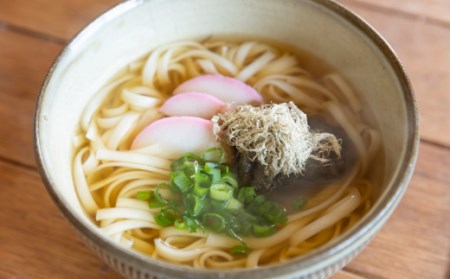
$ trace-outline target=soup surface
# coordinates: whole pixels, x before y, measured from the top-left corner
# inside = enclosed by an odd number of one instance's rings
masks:
[[[371,208],[373,187],[368,174],[381,147],[378,132],[363,118],[361,102],[347,82],[317,57],[281,44],[259,40],[251,41],[211,37],[206,40],[176,42],[153,49],[145,58],[132,62],[99,91],[87,105],[81,117],[79,130],[74,139],[73,177],[79,200],[86,212],[106,236],[120,244],[155,258],[198,268],[224,269],[229,268],[249,268],[282,262],[306,253],[331,241],[347,231]],[[270,175],[260,169],[265,165],[243,155],[221,138],[222,131],[215,131],[214,117],[238,111],[239,107],[248,106],[259,108],[286,104],[290,102],[306,114],[311,135],[330,135],[338,140],[340,153],[322,141],[329,148],[324,152],[311,149],[304,169],[292,174]],[[192,183],[183,191],[178,181],[183,174]],[[244,186],[254,192],[246,196],[242,194]],[[208,181],[207,186],[195,188],[200,181]],[[217,88],[225,88],[226,93],[214,93]],[[263,203],[270,209],[263,213]],[[190,165],[177,168],[177,163]],[[256,207],[255,200],[264,200]],[[244,230],[242,222],[250,224]],[[251,165],[245,172],[242,166]]]

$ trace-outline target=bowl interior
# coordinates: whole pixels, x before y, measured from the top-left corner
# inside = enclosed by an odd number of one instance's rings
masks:
[[[55,64],[45,84],[39,101],[36,119],[36,139],[40,162],[54,194],[66,211],[94,233],[100,235],[97,228],[86,216],[80,206],[75,193],[71,173],[72,145],[71,140],[77,128],[79,119],[85,105],[99,88],[127,63],[149,52],[152,48],[166,43],[185,39],[206,37],[215,34],[224,34],[266,38],[299,47],[321,58],[333,67],[348,80],[375,117],[374,121],[380,130],[384,149],[383,161],[375,182],[378,190],[378,199],[382,200],[390,188],[399,186],[393,184],[403,164],[410,145],[415,119],[411,119],[407,106],[413,106],[404,91],[404,81],[398,78],[398,69],[393,68],[391,59],[374,41],[373,34],[364,33],[354,22],[336,13],[340,8],[331,2],[332,9],[326,8],[331,4],[327,1],[301,1],[241,0],[237,1],[223,0],[175,0],[171,1],[127,1],[99,18],[78,35],[64,51]]]

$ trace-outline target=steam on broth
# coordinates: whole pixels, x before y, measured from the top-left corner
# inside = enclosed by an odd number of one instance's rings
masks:
[[[94,219],[104,234],[116,242],[156,258],[199,268],[217,269],[254,267],[281,262],[304,254],[331,241],[352,227],[371,207],[372,184],[366,177],[380,144],[378,132],[365,121],[361,113],[361,103],[349,85],[336,73],[312,73],[303,67],[301,59],[290,51],[277,46],[256,41],[208,40],[203,42],[193,41],[176,42],[153,49],[146,58],[134,62],[101,89],[88,104],[81,117],[79,133],[74,137],[75,153],[73,164],[74,183],[80,202],[88,215]],[[237,161],[238,155],[234,149],[220,141],[221,131],[213,132],[214,126],[210,119],[232,111],[243,105],[258,107],[264,104],[285,104],[290,102],[305,113],[312,132],[321,133],[328,132],[340,140],[342,157],[325,154],[331,158],[318,162],[308,158],[305,169],[297,174],[265,177],[258,174],[253,161]],[[255,235],[255,227],[250,232],[234,235],[225,229],[216,231],[204,223],[190,227],[187,219],[169,220],[173,217],[180,218],[179,213],[167,211],[164,219],[162,208],[167,208],[171,201],[176,201],[178,208],[187,201],[172,189],[176,162],[191,162],[192,170],[205,172],[217,170],[221,178],[229,176],[232,182],[217,190],[219,200],[223,198],[223,192],[231,191],[227,196],[227,204],[234,199],[236,207],[216,218],[235,218],[238,211],[263,219],[246,207],[245,199],[238,196],[245,183],[256,183],[263,177],[278,182],[271,191],[256,190],[252,197],[262,196],[272,208],[283,207],[285,214],[272,223],[254,224],[274,228],[266,234]],[[245,92],[228,100],[219,93],[212,97],[205,96],[204,92],[191,92],[190,88],[209,88],[208,82],[217,82],[217,74],[226,79],[223,87],[232,92]],[[219,146],[226,154],[225,163],[190,155],[186,157],[185,152],[192,152],[199,156],[204,152],[217,152]],[[244,182],[242,167],[252,163],[247,172],[252,178]],[[198,199],[200,203],[214,195],[209,193]],[[215,183],[212,174],[206,177],[211,185]],[[194,110],[187,108],[183,104],[196,105]],[[231,184],[239,182],[239,186],[226,188]],[[207,213],[199,211],[205,221]],[[198,223],[194,215],[187,216]],[[190,92],[177,92],[184,88]],[[218,200],[205,202],[215,204]]]

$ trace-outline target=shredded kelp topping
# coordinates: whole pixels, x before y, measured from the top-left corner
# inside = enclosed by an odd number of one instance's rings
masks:
[[[289,175],[294,174],[303,174],[306,162],[309,158],[327,163],[330,152],[334,152],[339,158],[341,150],[340,141],[331,133],[313,133],[309,128],[306,115],[293,102],[278,104],[268,104],[258,107],[247,105],[239,106],[232,110],[215,116],[212,120],[215,126],[214,131],[226,144],[234,146],[239,153],[245,153],[251,161],[256,161],[265,167],[265,176],[274,177],[279,174]]]

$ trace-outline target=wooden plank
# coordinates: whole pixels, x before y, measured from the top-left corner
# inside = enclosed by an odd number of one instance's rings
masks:
[[[450,224],[449,220],[450,212],[450,150],[427,144],[421,144],[419,158],[415,174],[403,199],[391,218],[381,231],[369,245],[348,267],[352,271],[363,274],[373,274],[385,278],[450,278]]]
[[[413,86],[418,103],[420,119],[420,130],[422,139],[444,145],[450,146],[450,119],[449,115],[450,99],[449,89],[450,85],[450,28],[444,28],[416,18],[409,18],[394,16],[375,11],[363,6],[357,5],[351,0],[339,0],[344,4],[362,17],[375,27],[394,49],[405,67]]]
[[[332,279],[362,279],[367,278],[353,273],[344,269],[338,272],[334,275],[333,274]]]
[[[1,187],[0,202],[0,218],[1,222],[0,237],[0,258],[2,262],[0,266],[0,278],[35,278],[39,279],[56,278],[67,278],[71,279],[86,278],[120,278],[117,274],[99,260],[89,251],[62,216],[54,204],[50,199],[36,172],[0,162],[0,183]]]
[[[30,166],[35,165],[32,140],[32,127],[35,102],[46,73],[62,47],[59,45],[36,39],[6,30],[0,30],[0,117],[1,121],[0,130],[0,157],[6,158]]]
[[[66,0],[62,1],[46,0],[15,0],[13,1],[0,1],[0,22],[4,22],[20,28],[24,28],[30,30],[66,40],[70,38],[83,27],[104,11],[122,1],[118,0],[98,0],[94,1],[88,0]]]
[[[450,2],[447,0],[397,0],[394,1],[390,0],[349,0],[347,1],[352,2],[355,4],[364,5],[371,8],[384,10],[386,12],[391,11],[405,15],[410,15],[419,17],[425,20],[430,20],[438,23],[447,25],[450,24]]]

